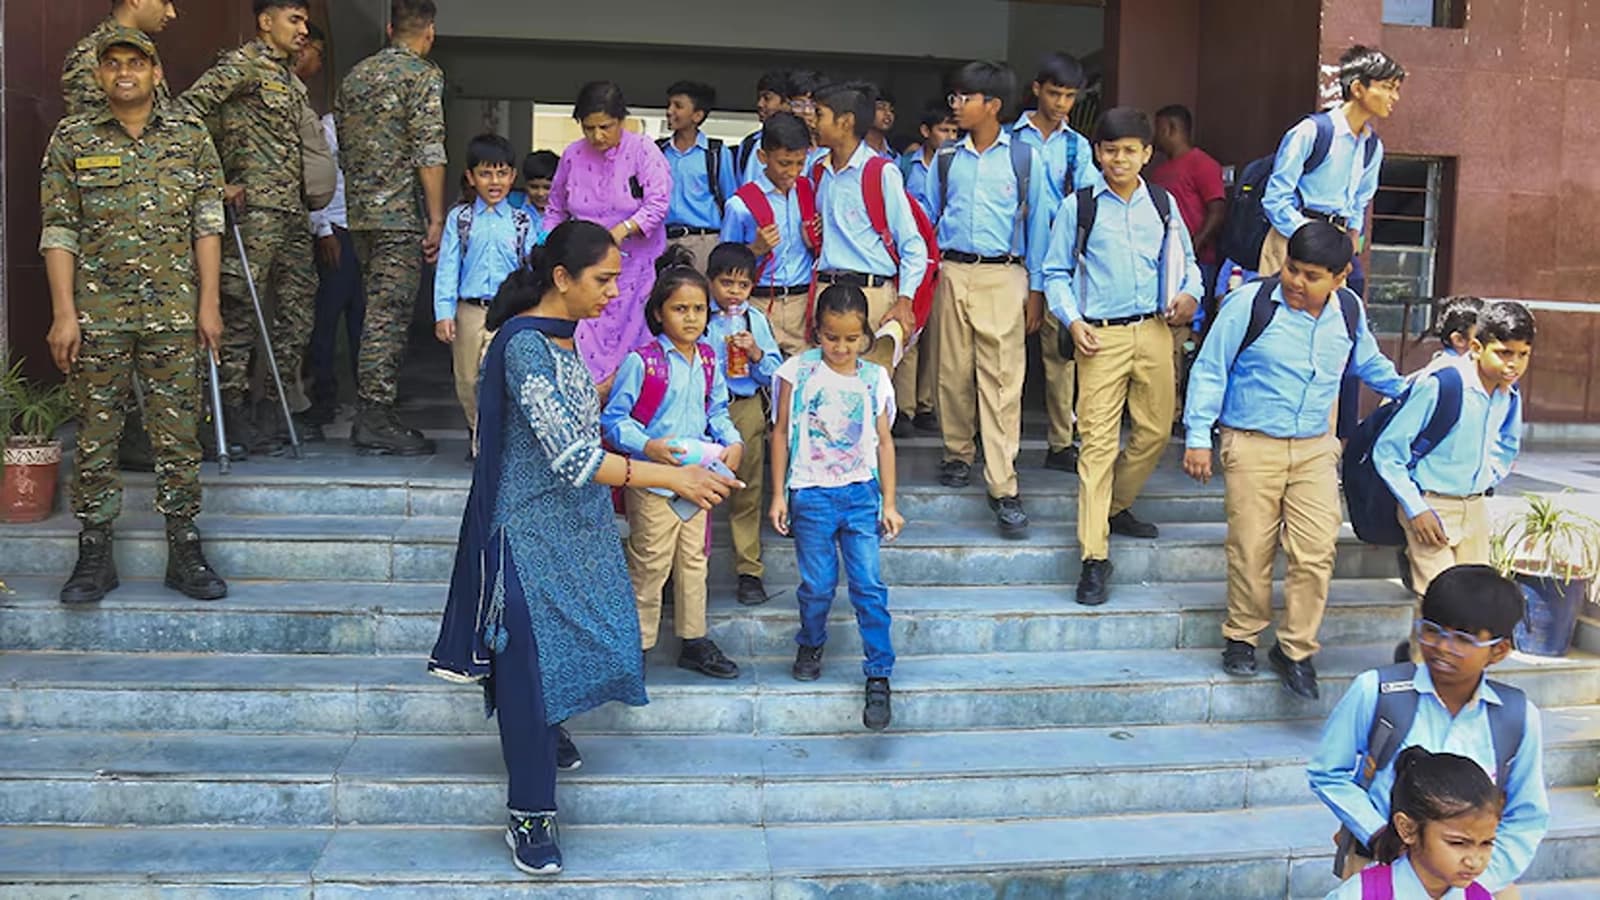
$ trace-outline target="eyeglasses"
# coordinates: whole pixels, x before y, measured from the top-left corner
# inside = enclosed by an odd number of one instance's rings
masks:
[[[1432,647],[1469,647],[1480,649],[1492,647],[1506,639],[1499,637],[1482,640],[1471,634],[1446,627],[1425,618],[1416,620],[1414,631],[1420,643]]]
[[[971,98],[982,96],[983,95],[972,93],[952,93],[947,96],[947,104],[952,107],[964,106]]]

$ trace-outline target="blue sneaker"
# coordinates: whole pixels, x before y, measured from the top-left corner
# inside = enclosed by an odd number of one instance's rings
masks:
[[[556,758],[558,771],[565,772],[575,771],[582,766],[582,757],[566,729],[558,724],[557,728],[557,741]]]
[[[559,845],[559,831],[554,814],[540,814],[530,816],[511,813],[505,842],[513,850],[513,862],[518,869],[527,874],[547,876],[559,874],[562,870],[562,856]]]

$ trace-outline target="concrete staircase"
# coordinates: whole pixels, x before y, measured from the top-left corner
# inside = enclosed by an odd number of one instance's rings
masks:
[[[561,780],[566,875],[534,883],[511,868],[501,836],[505,773],[477,692],[425,675],[468,481],[458,442],[431,460],[356,459],[339,445],[315,448],[307,461],[254,460],[207,481],[205,536],[234,593],[220,604],[197,604],[163,589],[160,521],[131,511],[118,527],[121,588],[98,609],[63,610],[54,595],[76,552],[71,517],[0,530],[0,648],[0,898],[340,898],[537,896],[555,898],[1315,898],[1330,890],[1333,819],[1306,790],[1302,768],[1323,717],[1355,673],[1384,662],[1410,620],[1391,554],[1344,538],[1319,660],[1325,699],[1308,704],[1287,696],[1270,676],[1241,682],[1219,672],[1224,530],[1220,490],[1196,487],[1167,462],[1138,508],[1164,528],[1156,543],[1113,539],[1118,581],[1110,604],[1094,611],[1073,604],[1075,478],[1029,469],[1022,487],[1036,526],[1028,542],[999,539],[979,487],[955,492],[935,485],[936,450],[916,440],[903,449],[905,536],[885,549],[898,651],[894,729],[878,736],[860,729],[859,641],[841,595],[822,682],[792,681],[794,557],[789,541],[768,541],[770,604],[749,610],[732,602],[730,555],[719,532],[713,563],[713,635],[746,670],[738,682],[716,683],[673,668],[674,646],[659,648],[647,673],[652,703],[641,710],[607,707],[573,723],[586,764]],[[1579,650],[1563,661],[1514,656],[1498,671],[1542,706],[1555,823],[1527,880],[1533,900],[1600,896],[1600,808],[1590,794],[1600,769],[1600,659]],[[127,509],[149,509],[150,478],[133,476]]]

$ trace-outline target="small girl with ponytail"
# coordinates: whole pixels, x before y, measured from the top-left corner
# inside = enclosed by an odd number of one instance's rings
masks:
[[[1488,867],[1505,798],[1479,764],[1463,756],[1431,752],[1417,745],[1401,751],[1395,762],[1396,779],[1391,796],[1391,811],[1388,825],[1373,838],[1373,850],[1379,865],[1371,866],[1328,895],[1327,900],[1488,900],[1494,895],[1476,881]]]

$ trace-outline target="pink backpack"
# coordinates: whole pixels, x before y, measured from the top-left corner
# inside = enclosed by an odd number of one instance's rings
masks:
[[[640,357],[645,368],[639,394],[629,416],[646,428],[658,413],[666,395],[671,370],[665,352],[658,341],[652,340],[632,351]],[[716,360],[715,351],[707,344],[700,342],[697,347],[705,380],[705,396],[709,405],[715,377]],[[613,510],[619,514],[624,513],[624,493],[622,487],[612,487]]]
[[[1391,865],[1374,865],[1363,870],[1360,874],[1363,900],[1394,900]],[[1475,882],[1466,889],[1467,900],[1492,900],[1492,893]]]

